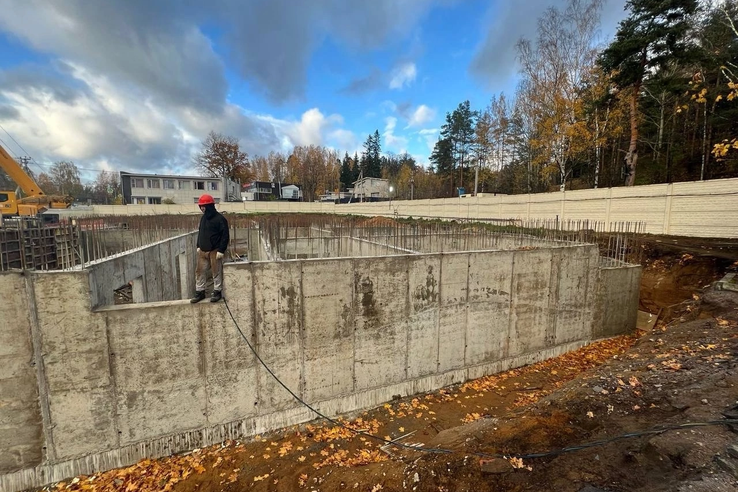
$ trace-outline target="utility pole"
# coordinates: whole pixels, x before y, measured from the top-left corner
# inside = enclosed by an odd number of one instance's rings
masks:
[[[23,168],[26,173],[29,173],[29,164],[31,160],[32,159],[28,156],[21,156],[23,157],[19,157],[20,164],[21,164]]]
[[[414,178],[415,170],[413,170],[411,176],[410,182],[411,186],[411,193],[410,200],[413,200],[414,198]]]
[[[479,167],[480,159],[477,159],[477,164],[475,168],[475,177],[474,190],[474,194],[475,198],[477,196],[478,182]]]

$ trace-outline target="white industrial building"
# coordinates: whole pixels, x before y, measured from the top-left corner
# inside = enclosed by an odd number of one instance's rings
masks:
[[[375,177],[363,177],[354,182],[353,194],[352,201],[374,201],[388,199],[390,195],[389,188],[389,180]]]
[[[216,203],[240,200],[240,185],[225,177],[210,177],[133,173],[121,171],[120,175],[124,204],[155,204],[168,203],[185,204],[196,203],[201,195],[206,193],[213,196]]]

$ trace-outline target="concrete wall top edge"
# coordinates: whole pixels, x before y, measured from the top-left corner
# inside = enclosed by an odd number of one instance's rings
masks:
[[[182,300],[162,301],[126,304],[101,306],[94,309],[91,311],[97,313],[106,312],[117,311],[136,310],[141,308],[152,309],[177,305],[192,305],[188,299],[184,299]],[[208,301],[194,306],[197,307],[211,305]]]
[[[193,231],[161,240],[118,253],[101,258],[75,267],[75,269],[83,268],[85,269],[124,257],[128,255],[142,251],[146,249],[172,241],[173,241],[190,236],[194,237],[197,231]]]

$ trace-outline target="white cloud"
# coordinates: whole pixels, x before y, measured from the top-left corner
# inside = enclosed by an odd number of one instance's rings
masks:
[[[83,178],[94,179],[94,169],[106,169],[156,172],[193,173],[191,156],[200,149],[200,143],[210,130],[237,137],[243,149],[251,155],[267,153],[271,150],[290,151],[293,145],[322,145],[330,141],[356,149],[355,139],[349,131],[342,129],[343,119],[339,114],[324,115],[318,108],[307,109],[297,121],[250,113],[237,105],[227,102],[220,112],[213,113],[169,104],[142,97],[138,90],[126,84],[118,84],[79,65],[68,64],[68,79],[38,79],[35,84],[14,72],[0,72],[0,102],[11,111],[0,114],[0,122],[39,162],[47,164],[62,159],[74,161],[78,166],[90,170]]]
[[[383,149],[393,151],[400,153],[405,152],[407,148],[408,142],[407,138],[395,135],[394,131],[396,127],[397,118],[393,117],[387,117],[385,120],[386,123],[383,135],[384,140]]]
[[[358,139],[355,133],[349,130],[340,128],[332,131],[328,135],[328,141],[334,148],[340,152],[347,152],[352,155],[356,152],[360,152],[361,150]]]
[[[317,108],[312,108],[303,113],[299,122],[286,122],[274,119],[278,127],[281,127],[290,138],[293,145],[322,145],[325,141],[324,136],[326,132],[343,123],[343,119],[340,115],[334,114],[326,116]]]
[[[430,152],[432,152],[438,139],[440,129],[434,128],[430,128],[428,129],[422,129],[416,133],[418,133],[418,139],[422,142],[424,142]]]
[[[412,62],[406,62],[399,65],[393,69],[389,85],[389,89],[401,89],[406,86],[408,87],[415,81],[417,74],[416,65]]]
[[[436,114],[435,110],[421,103],[412,113],[409,119],[408,123],[407,128],[421,126],[426,124],[430,122],[435,118]]]

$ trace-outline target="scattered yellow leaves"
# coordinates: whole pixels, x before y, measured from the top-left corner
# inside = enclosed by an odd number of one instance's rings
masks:
[[[268,478],[269,476],[269,474],[265,474],[261,476],[255,476],[253,479],[254,482],[262,481]]]

